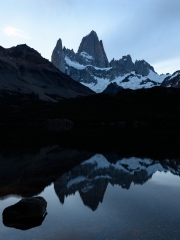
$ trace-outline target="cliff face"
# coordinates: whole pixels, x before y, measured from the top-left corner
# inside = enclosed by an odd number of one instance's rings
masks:
[[[77,82],[76,82],[67,75],[60,71],[50,62],[42,57],[38,52],[24,44],[18,46],[7,49],[0,47],[0,90],[7,93],[24,94],[32,94],[36,95],[39,99],[51,101],[57,101],[62,98],[71,98],[79,96],[84,96],[89,95],[94,93],[90,89],[86,88]],[[56,58],[57,66],[60,66],[61,63],[60,58]],[[57,48],[59,49],[61,45],[59,41]]]
[[[105,68],[109,67],[109,63],[105,52],[104,49],[102,39],[100,42],[97,35],[95,31],[91,31],[91,33],[84,37],[83,38],[79,47],[78,52],[79,55],[83,57],[79,58],[79,63],[85,65],[89,64],[100,68]]]
[[[59,39],[54,50],[53,51],[51,60],[54,65],[59,69],[77,81],[97,92],[102,92],[112,82],[116,82],[120,86],[127,88],[135,89],[142,88],[147,88],[160,85],[167,75],[159,75],[155,72],[153,67],[148,63],[144,60],[137,61],[133,62],[130,55],[124,56],[118,60],[114,60],[108,61],[104,48],[102,40],[99,41],[96,31],[91,31],[88,35],[83,38],[78,49],[77,54],[72,50],[62,47],[62,43],[61,39]]]
[[[52,57],[52,61],[53,63],[60,71],[65,72],[64,57],[65,57],[64,54],[62,47],[62,42],[60,38],[57,42],[55,49],[53,50]]]

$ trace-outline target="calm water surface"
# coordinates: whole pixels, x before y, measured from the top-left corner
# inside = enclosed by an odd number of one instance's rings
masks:
[[[48,174],[41,176],[41,181],[44,176],[44,190],[37,195],[44,197],[48,203],[47,208],[47,215],[43,222],[40,226],[24,231],[15,228],[5,227],[1,220],[0,227],[0,239],[54,239],[52,240],[60,239],[64,240],[73,239],[93,240],[98,239],[103,240],[122,240],[145,239],[145,240],[166,239],[176,240],[180,239],[180,230],[179,226],[180,220],[180,165],[178,160],[172,160],[154,161],[150,159],[130,158],[121,158],[97,154],[93,154],[81,163],[70,170],[58,173],[57,166],[55,175],[53,175],[54,169],[51,169]],[[22,195],[18,189],[18,196],[14,194],[16,184],[21,191],[27,182],[28,190],[31,188],[29,183],[37,185],[40,174],[46,170],[42,165],[45,162],[50,169],[49,161],[53,161],[52,159],[52,151],[48,151],[48,158],[40,158],[36,157],[41,163],[42,168],[36,180],[36,175],[29,174],[29,169],[33,169],[32,164],[26,164],[27,168],[23,167],[22,171],[18,170],[20,176],[18,181],[13,179],[10,182],[4,181],[1,192],[0,208],[1,214],[4,209],[20,200],[25,191],[24,189]],[[18,163],[17,158],[13,161],[11,157],[11,162]],[[7,174],[13,174],[12,168]],[[23,175],[30,176],[26,179]],[[53,154],[57,154],[57,151],[53,151]],[[52,184],[47,186],[47,182]],[[49,182],[45,180],[50,178]],[[76,156],[73,152],[72,156]],[[12,191],[13,195],[9,195]]]

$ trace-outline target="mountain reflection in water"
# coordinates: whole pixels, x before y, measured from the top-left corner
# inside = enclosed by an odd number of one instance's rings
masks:
[[[137,184],[142,184],[149,180],[156,171],[165,172],[171,171],[170,172],[175,175],[180,175],[180,163],[179,159],[175,159],[171,160],[167,159],[159,161],[146,158],[138,158],[134,157],[128,158],[124,158],[120,157],[116,154],[94,154],[90,152],[80,151],[73,149],[63,149],[57,146],[43,148],[33,152],[23,152],[19,158],[19,152],[9,155],[8,153],[0,155],[0,198],[3,199],[11,195],[15,195],[25,197],[30,197],[41,193],[45,188],[53,183],[55,191],[62,205],[68,195],[74,194],[78,191],[84,204],[89,207],[94,211],[103,200],[108,184],[121,186],[122,188],[129,189],[132,183]]]
[[[64,173],[68,171],[83,161],[94,155],[91,153],[83,151],[79,151],[75,149],[63,149],[57,145],[52,147],[47,147],[39,149],[25,149],[5,151],[0,154],[0,198],[4,198],[9,195],[16,195],[24,197],[30,197],[39,194],[48,186]]]
[[[150,159],[128,158],[124,158],[119,160],[115,160],[113,163],[108,161],[103,155],[97,154],[88,160],[84,162],[70,171],[64,174],[58,179],[54,183],[54,188],[57,195],[59,199],[62,204],[64,203],[65,199],[68,195],[74,194],[78,191],[84,204],[92,209],[93,211],[97,209],[99,203],[103,201],[103,198],[109,183],[112,185],[118,185],[125,189],[129,189],[132,183],[137,184],[142,184],[149,180],[155,172],[166,172],[170,171],[172,173],[176,175],[180,175],[180,166],[175,160],[171,160],[155,161]]]

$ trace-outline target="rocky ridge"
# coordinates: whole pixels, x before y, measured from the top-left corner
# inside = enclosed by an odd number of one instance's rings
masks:
[[[63,40],[59,39],[53,51],[51,59],[52,63],[59,69],[71,77],[75,80],[90,88],[96,92],[100,92],[104,91],[107,86],[112,82],[116,82],[120,86],[133,89],[153,87],[154,86],[159,86],[162,82],[168,75],[158,75],[152,66],[144,60],[136,60],[134,63],[130,55],[124,56],[118,60],[112,59],[109,63],[104,49],[102,40],[99,41],[98,37],[95,31],[91,31],[87,36],[83,37],[78,50],[77,53],[62,46],[62,41]]]

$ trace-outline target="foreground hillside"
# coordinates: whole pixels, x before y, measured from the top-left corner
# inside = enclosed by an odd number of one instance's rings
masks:
[[[8,147],[11,152],[13,147],[16,151],[19,147],[26,150],[29,145],[34,148],[58,144],[63,147],[84,149],[96,152],[112,151],[117,150],[122,154],[129,156],[148,156],[152,157],[157,154],[157,158],[165,156],[179,156],[180,130],[180,89],[155,87],[151,89],[131,90],[122,89],[117,95],[97,94],[90,96],[71,99],[65,99],[56,103],[34,99],[28,100],[16,99],[6,102],[0,102],[0,147],[3,149]]]
[[[49,119],[61,119],[63,118],[71,120],[76,125],[100,125],[102,126],[107,124],[116,125],[123,128],[133,127],[137,128],[156,127],[160,128],[173,127],[180,127],[180,89],[155,87],[156,88],[135,90],[123,89],[116,95],[114,96],[106,94],[98,94],[90,96],[64,100],[56,103],[36,100],[14,100],[8,103],[1,102],[0,115],[0,124],[28,124],[32,125],[37,124],[41,124]]]
[[[3,99],[6,95],[11,95],[11,97],[22,97],[35,98],[50,101],[57,101],[63,98],[73,98],[79,96],[86,96],[94,93],[91,90],[77,82],[76,82],[67,75],[61,72],[50,62],[42,57],[38,52],[24,44],[18,46],[7,49],[0,47],[0,97]]]

